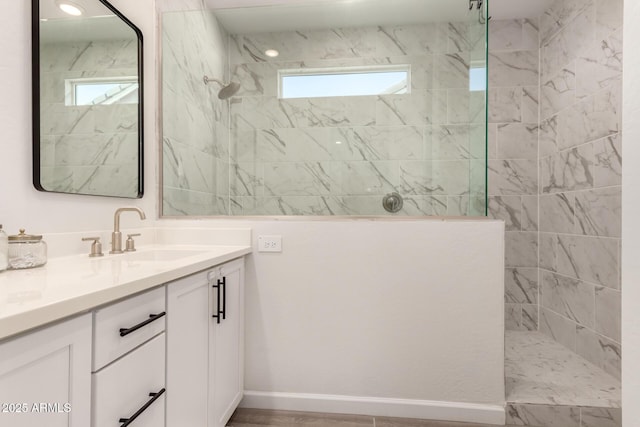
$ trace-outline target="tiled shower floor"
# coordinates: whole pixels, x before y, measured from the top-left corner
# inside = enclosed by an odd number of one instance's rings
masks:
[[[538,332],[524,332],[506,331],[505,360],[506,393],[508,402],[553,405],[592,406],[597,407],[620,408],[621,392],[620,381],[606,373],[543,334]]]
[[[505,364],[506,390],[506,418],[507,424],[544,427],[621,427],[621,382],[541,333],[537,332],[520,332],[506,331]]]

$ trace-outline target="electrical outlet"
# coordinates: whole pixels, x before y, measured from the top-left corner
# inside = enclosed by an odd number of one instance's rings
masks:
[[[270,236],[258,236],[258,252],[282,252],[282,236],[276,235]]]

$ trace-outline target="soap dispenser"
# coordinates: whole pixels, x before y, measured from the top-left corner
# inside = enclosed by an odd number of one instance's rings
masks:
[[[0,271],[5,271],[8,267],[8,236],[4,231],[0,223]]]

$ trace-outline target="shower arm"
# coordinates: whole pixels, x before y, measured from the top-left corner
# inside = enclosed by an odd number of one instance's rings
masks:
[[[220,86],[224,87],[225,85],[223,82],[217,79],[213,78],[211,78],[205,75],[203,78],[204,83],[207,84],[210,82],[214,82],[219,84]]]

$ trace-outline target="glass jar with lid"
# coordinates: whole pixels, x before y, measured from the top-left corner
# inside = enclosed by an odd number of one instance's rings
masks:
[[[6,270],[8,267],[8,238],[7,234],[3,231],[3,227],[0,223],[0,272]]]
[[[9,268],[14,269],[21,269],[37,267],[47,264],[47,246],[41,235],[31,235],[25,234],[25,229],[20,229],[19,235],[10,235],[8,238],[9,247],[8,254],[8,260]]]

